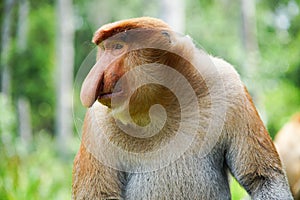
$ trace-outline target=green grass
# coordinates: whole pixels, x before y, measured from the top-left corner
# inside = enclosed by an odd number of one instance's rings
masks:
[[[71,199],[71,183],[72,163],[72,159],[64,159],[60,158],[56,150],[56,146],[54,140],[47,134],[37,134],[41,136],[34,139],[33,145],[29,147],[24,147],[26,146],[16,139],[14,146],[1,145],[0,154],[1,154],[0,171],[0,199],[7,200],[32,199],[44,199],[48,200],[55,199]]]

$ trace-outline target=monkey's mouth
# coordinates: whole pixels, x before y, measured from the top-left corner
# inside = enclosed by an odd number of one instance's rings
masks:
[[[114,100],[114,106],[117,106],[122,100],[124,96],[124,94],[123,90],[119,90],[121,91],[117,91],[105,93],[100,93],[97,99],[100,103],[111,108],[112,100],[113,98]]]
[[[113,81],[115,82],[111,84],[107,83],[102,79],[102,80],[98,85],[96,93],[96,100],[97,100],[102,104],[107,106],[110,108],[113,103],[114,108],[116,106],[124,101],[125,91],[125,89],[122,83],[117,84],[117,80]],[[110,86],[107,85],[112,85]]]
[[[119,97],[123,95],[124,92],[122,90],[120,91],[112,92],[99,94],[98,99],[98,100],[107,99],[111,99],[115,97]]]
[[[117,85],[119,79],[115,78],[111,80],[108,78],[105,82],[103,72],[99,75],[97,74],[100,74],[93,71],[93,69],[98,69],[96,68],[92,68],[82,85],[80,97],[83,105],[87,107],[91,107],[92,106],[94,102],[98,100],[101,104],[111,107],[111,100],[114,99],[113,101],[114,107],[117,106],[123,102],[124,102],[125,90],[123,85],[121,82]]]

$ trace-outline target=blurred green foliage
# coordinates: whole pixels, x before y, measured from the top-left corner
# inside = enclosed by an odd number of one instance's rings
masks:
[[[242,188],[238,182],[233,178],[231,178],[231,190],[232,200],[237,200],[246,199],[247,195],[246,191]]]
[[[50,137],[48,133],[39,133],[34,139],[34,146],[31,146],[29,150],[23,143],[17,140],[12,144],[14,148],[1,148],[0,151],[1,155],[0,170],[0,199],[6,200],[33,199],[71,199],[71,186],[72,160],[61,160],[54,148],[55,144],[54,140]]]
[[[1,157],[0,168],[0,199],[7,200],[32,199],[54,199],[71,199],[71,184],[72,162],[74,156],[74,152],[68,159],[61,159],[56,148],[55,140],[49,133],[42,131],[35,135],[30,146],[13,134],[17,122],[11,102],[7,97],[0,95],[0,107],[5,109],[1,112],[0,119],[1,124],[0,131],[0,153]],[[79,142],[74,140],[69,142],[77,146]]]
[[[39,6],[35,5],[36,9],[31,9],[29,15],[28,39],[26,49],[20,51],[15,40],[14,39],[11,59],[12,87],[12,95],[13,99],[17,99],[19,97],[26,97],[29,99],[32,106],[32,123],[34,131],[38,131],[42,129],[52,132],[54,131],[53,123],[54,121],[54,107],[55,102],[54,89],[55,85],[54,78],[55,54],[55,8],[50,4],[45,3]]]
[[[245,50],[243,46],[242,35],[241,20],[242,16],[239,1],[221,0],[223,1],[214,0],[212,1],[187,1],[186,26],[187,33],[208,52],[216,56],[220,56],[234,65],[249,89],[254,98],[254,101],[260,111],[269,131],[273,138],[279,130],[289,119],[293,114],[300,111],[300,26],[300,17],[299,10],[300,1],[289,0],[281,1],[268,0],[264,1],[256,1],[256,15],[257,39],[259,51],[257,65],[251,75],[246,72],[250,70],[245,69]],[[260,92],[255,94],[258,90]]]
[[[261,57],[261,66],[259,71],[258,78],[261,79],[261,87],[263,87],[264,94],[262,96],[263,103],[265,107],[267,116],[267,125],[272,138],[279,130],[290,118],[293,114],[300,111],[300,46],[300,20],[299,9],[300,1],[262,1],[258,4],[257,15],[261,17],[257,19],[258,33],[258,39]]]
[[[71,189],[71,182],[72,160],[80,142],[76,138],[70,142],[74,148],[70,157],[63,159],[59,156],[54,138],[55,78],[55,41],[56,23],[55,2],[51,0],[30,1],[30,8],[28,29],[27,46],[24,51],[19,51],[16,41],[16,23],[12,23],[12,47],[10,51],[10,64],[12,76],[12,95],[8,97],[0,96],[0,153],[1,157],[0,168],[0,199],[70,199]],[[186,0],[186,32],[203,48],[209,53],[224,58],[234,65],[240,73],[242,79],[247,80],[247,84],[255,94],[255,88],[259,88],[260,92],[254,99],[261,107],[266,119],[268,129],[272,138],[292,114],[300,110],[300,16],[299,12],[300,0],[256,0],[256,7],[257,38],[259,49],[259,58],[255,73],[251,75],[245,74],[244,64],[245,52],[242,41],[240,1],[230,0],[218,0],[200,1]],[[84,59],[94,47],[91,40],[94,31],[103,24],[117,20],[145,15],[159,17],[161,10],[158,0],[148,1],[131,0],[126,2],[121,0],[101,1],[93,0],[89,1],[75,0],[74,4],[75,22],[75,77]],[[34,135],[32,144],[28,146],[21,141],[17,133],[18,125],[15,106],[16,99],[23,96],[28,98],[31,104],[32,123]],[[239,187],[238,182],[232,181],[232,199],[240,199],[245,195],[245,191]],[[16,3],[13,9],[13,21],[17,22],[18,4]],[[4,2],[0,1],[0,11],[4,10]],[[80,106],[77,98],[75,107]],[[3,18],[1,13],[0,18],[2,26]],[[79,92],[75,91],[77,97]]]

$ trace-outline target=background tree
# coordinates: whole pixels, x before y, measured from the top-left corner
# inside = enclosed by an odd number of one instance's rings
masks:
[[[2,86],[1,88],[1,92],[6,95],[10,95],[11,79],[11,70],[9,66],[9,53],[11,46],[11,26],[13,15],[12,17],[14,2],[15,4],[14,0],[5,0],[4,3],[3,21],[1,25],[2,25],[1,36],[1,55],[0,53],[1,60],[0,62],[1,66],[1,70],[2,74],[1,79]]]
[[[73,74],[74,56],[74,48],[73,41],[74,37],[73,6],[71,0],[57,0],[57,22],[58,22],[56,38],[56,75],[57,79],[56,92],[56,125],[57,139],[60,150],[62,154],[67,154],[68,152],[67,146],[73,134],[72,103]]]

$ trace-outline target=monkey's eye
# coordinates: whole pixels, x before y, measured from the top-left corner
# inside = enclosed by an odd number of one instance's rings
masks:
[[[113,45],[113,49],[118,50],[122,49],[124,46],[123,44],[117,43]]]
[[[109,48],[110,49],[112,54],[115,55],[120,55],[127,49],[123,47],[126,47],[126,44],[121,42],[115,42],[111,44]]]

